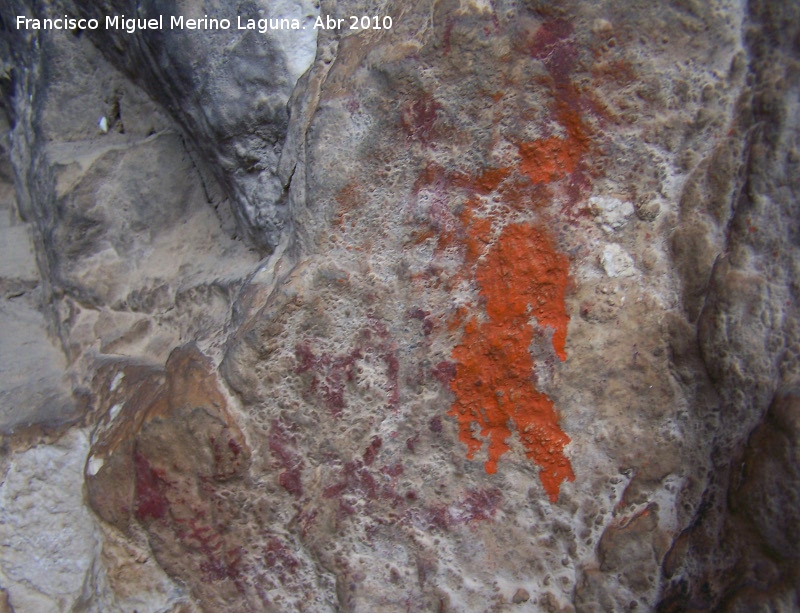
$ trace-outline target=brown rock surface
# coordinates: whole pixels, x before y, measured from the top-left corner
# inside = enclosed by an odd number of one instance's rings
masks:
[[[798,329],[798,8],[782,2],[596,2],[426,1],[410,4],[323,1],[312,3],[205,3],[209,17],[296,15],[308,31],[124,30],[69,31],[4,29],[0,78],[5,136],[0,157],[2,236],[0,367],[0,502],[0,609],[108,611],[472,611],[795,610],[799,608]],[[6,26],[19,14],[150,14],[158,3],[9,0],[0,12]],[[390,16],[392,28],[350,29],[350,15]],[[163,11],[200,17],[200,5],[177,1]],[[316,13],[346,26],[312,29]]]
[[[207,359],[194,346],[173,350],[163,370],[112,366],[103,370],[96,381],[101,399],[98,404],[110,412],[102,419],[87,461],[87,489],[90,507],[104,520],[126,535],[143,530],[156,561],[170,576],[180,581],[206,607],[270,610],[297,609],[314,604],[305,592],[315,586],[303,586],[302,576],[309,574],[305,563],[291,554],[292,547],[283,534],[271,530],[267,519],[269,510],[244,497],[255,485],[246,481],[251,453],[241,430],[237,427]],[[281,589],[292,591],[281,597],[274,594]]]

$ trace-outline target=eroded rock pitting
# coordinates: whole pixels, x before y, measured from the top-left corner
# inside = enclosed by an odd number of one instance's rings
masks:
[[[296,11],[305,24],[316,12],[337,19],[368,12],[392,16],[392,29],[321,31],[292,40],[287,33],[2,31],[0,193],[4,263],[0,268],[2,445],[0,609],[133,611],[660,610],[794,610],[798,605],[795,519],[797,498],[798,233],[797,6],[765,0],[707,2],[427,2],[408,4],[219,2],[202,8],[211,16]],[[16,14],[135,14],[163,9],[155,3],[10,0],[0,8],[6,26]],[[162,10],[189,14],[200,5],[177,1]]]

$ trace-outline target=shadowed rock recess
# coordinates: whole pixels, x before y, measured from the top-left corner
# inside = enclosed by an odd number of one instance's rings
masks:
[[[0,612],[401,611],[667,611],[800,611],[800,3],[780,0],[552,0],[216,0],[4,0],[0,13]],[[18,29],[18,17],[98,19],[97,29]],[[163,29],[107,28],[106,16],[145,19],[163,15]],[[299,30],[237,29],[237,20],[296,20]],[[231,28],[170,28],[171,18],[231,21]]]

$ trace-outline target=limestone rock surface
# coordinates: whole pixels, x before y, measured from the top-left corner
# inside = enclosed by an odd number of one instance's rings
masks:
[[[0,254],[0,611],[800,611],[800,442],[798,425],[800,156],[800,7],[783,1],[490,1],[154,2],[60,0],[4,2],[0,43]],[[108,15],[232,19],[232,29],[17,30],[15,16],[43,17],[65,14],[103,19]],[[235,23],[248,18],[295,18],[305,30],[238,30]],[[377,17],[380,28],[351,28],[351,16]],[[313,28],[317,15],[337,28]]]

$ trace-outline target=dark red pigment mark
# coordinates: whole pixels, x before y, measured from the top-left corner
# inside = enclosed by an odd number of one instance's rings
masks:
[[[165,471],[153,468],[145,456],[137,449],[134,453],[135,481],[135,503],[136,507],[135,514],[138,521],[144,521],[148,519],[161,519],[166,515],[169,504],[164,491],[170,486],[165,477]]]
[[[436,137],[436,124],[438,113],[444,108],[430,94],[424,93],[417,98],[406,104],[402,110],[401,121],[408,140],[416,140],[425,145],[429,145]]]
[[[457,370],[455,362],[449,361],[442,361],[431,369],[431,373],[435,379],[436,379],[443,385],[449,387],[450,382],[455,378]]]
[[[289,578],[288,575],[296,575],[297,571],[300,566],[300,562],[292,555],[292,551],[282,542],[274,537],[270,537],[263,550],[264,566],[270,570],[272,574],[277,576],[279,580],[282,584],[286,584]]]
[[[447,531],[455,527],[477,521],[487,521],[493,519],[503,502],[502,492],[495,488],[487,489],[470,489],[460,499],[449,505],[442,504],[430,505],[424,505],[410,508],[406,515],[406,519],[420,528]],[[408,492],[407,499],[411,501],[416,500],[417,496],[414,492]]]
[[[467,522],[488,520],[494,517],[502,502],[502,495],[500,491],[496,489],[473,489],[468,491],[456,510],[460,512],[461,520]]]
[[[406,316],[410,319],[414,319],[418,320],[422,323],[423,333],[425,336],[429,336],[433,330],[434,326],[434,322],[430,318],[431,313],[420,308],[408,310]]]
[[[398,410],[400,397],[399,378],[400,365],[397,356],[397,348],[385,324],[376,315],[370,314],[367,318],[370,327],[362,331],[362,335],[377,352],[386,365],[388,402],[389,406],[395,410]]]
[[[214,555],[207,551],[207,561],[201,563],[200,568],[206,578],[219,581],[227,579],[232,580],[239,590],[244,593],[244,587],[240,580],[242,571],[241,564],[244,555],[244,551],[242,547],[237,547],[223,552],[221,556]]]
[[[577,50],[574,43],[570,42],[573,32],[573,25],[565,20],[558,19],[545,23],[538,29],[530,46],[531,57],[542,61],[556,83],[556,88],[563,87],[571,87],[570,80],[570,75],[574,68],[577,58]]]
[[[448,18],[445,23],[443,34],[443,55],[446,56],[450,54],[451,48],[451,37],[454,23],[452,18]]]
[[[341,472],[340,481],[323,489],[323,498],[332,498],[340,496],[344,492],[359,493],[369,500],[373,500],[378,497],[379,487],[374,477],[361,461],[358,460],[345,463]]]
[[[214,475],[216,479],[224,480],[238,473],[241,466],[241,460],[238,456],[243,452],[241,447],[232,437],[228,440],[227,445],[220,443],[214,436],[210,436],[210,444],[213,450],[216,471]]]
[[[377,455],[382,445],[382,440],[379,436],[375,436],[370,444],[365,451],[363,455],[363,459],[364,465],[369,466],[374,462]]]
[[[564,20],[555,20],[545,23],[538,29],[530,46],[531,57],[542,61],[553,81],[554,93],[556,101],[555,116],[566,132],[566,139],[543,139],[530,144],[536,148],[540,146],[552,149],[563,168],[562,176],[568,177],[566,192],[568,199],[568,208],[561,213],[571,214],[571,209],[590,187],[588,171],[582,161],[590,146],[590,131],[583,118],[587,111],[596,111],[594,104],[577,90],[571,78],[578,59],[577,47],[571,39],[573,32],[572,24]],[[553,174],[552,180],[562,177]]]
[[[302,478],[302,472],[304,465],[303,459],[297,450],[295,437],[291,433],[288,426],[276,419],[272,421],[268,438],[268,446],[270,451],[280,467],[284,469],[279,476],[279,483],[286,491],[298,498],[303,495]]]
[[[136,480],[135,491],[135,515],[138,520],[143,522],[150,519],[166,521],[176,537],[190,550],[200,553],[204,559],[199,564],[199,569],[206,581],[232,580],[238,591],[244,593],[245,589],[241,579],[244,551],[240,546],[226,549],[223,536],[224,526],[215,526],[207,521],[205,510],[189,507],[180,495],[178,484],[167,481],[165,470],[153,467],[149,461],[137,448],[133,456]],[[202,481],[198,484],[207,498],[213,498],[217,491],[211,482]],[[167,491],[172,491],[174,506],[170,501]],[[173,505],[176,509],[175,516],[168,511]]]
[[[494,518],[503,501],[502,493],[497,488],[468,490],[458,499],[450,503],[428,504],[419,501],[416,491],[398,492],[404,470],[399,462],[375,468],[378,450],[382,447],[381,439],[375,436],[364,454],[364,461],[358,459],[345,463],[332,478],[333,483],[323,490],[323,499],[338,500],[339,505],[336,514],[337,523],[356,515],[372,517],[380,526],[389,521],[394,524],[407,524],[448,531],[452,527],[477,521],[485,521]],[[309,532],[319,512],[310,508],[302,512],[298,518],[304,534]],[[441,427],[441,419],[437,422],[432,420],[433,428]],[[355,507],[355,501],[364,506]],[[387,515],[386,506],[392,509]],[[376,509],[383,509],[378,515]]]
[[[311,340],[306,340],[295,347],[296,364],[295,373],[300,374],[308,373],[312,375],[308,386],[310,392],[321,399],[333,417],[339,418],[347,405],[346,398],[347,386],[355,380],[356,363],[369,353],[374,352],[386,366],[386,391],[389,406],[397,411],[400,399],[399,375],[400,365],[397,355],[397,349],[384,323],[373,315],[368,315],[367,320],[369,325],[361,330],[356,339],[356,346],[345,355],[332,355],[322,352],[315,352],[311,347]]]
[[[404,471],[402,464],[398,462],[388,466],[385,466],[380,469],[382,473],[391,477],[398,477],[402,475]]]

